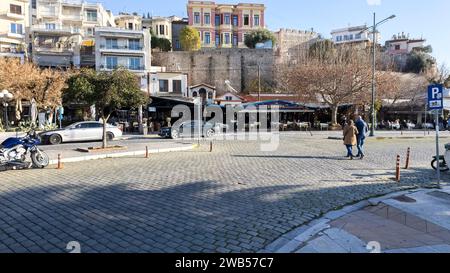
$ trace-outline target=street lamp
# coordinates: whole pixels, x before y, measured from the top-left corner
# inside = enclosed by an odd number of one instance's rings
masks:
[[[376,39],[377,27],[382,24],[396,17],[396,15],[392,15],[389,17],[380,21],[377,24],[376,19],[376,13],[374,13],[373,16],[373,26],[365,29],[360,32],[360,34],[370,29],[372,29],[373,39],[372,44],[373,42],[373,47],[372,78],[372,103],[371,110],[372,120],[372,124],[370,132],[370,136],[372,137],[376,136],[375,135],[376,111],[375,110],[376,91],[375,84],[376,62]]]
[[[4,109],[4,115],[5,125],[5,129],[9,130],[8,114],[7,110],[8,104],[8,102],[12,100],[14,95],[7,90],[2,90],[4,91],[0,92],[0,99],[2,103],[2,105]]]

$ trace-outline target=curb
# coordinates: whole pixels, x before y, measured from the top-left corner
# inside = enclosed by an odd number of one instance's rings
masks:
[[[112,158],[116,158],[132,156],[142,156],[146,154],[146,150],[139,150],[141,151],[136,151],[119,153],[115,153],[96,155],[85,156],[68,158],[62,159],[60,163],[70,163],[86,161],[103,159]],[[167,153],[172,152],[187,151],[195,149],[197,145],[192,145],[185,147],[170,148],[152,149],[148,150],[149,154]],[[49,165],[57,165],[59,160],[50,160]]]
[[[309,223],[301,226],[288,233],[283,235],[265,247],[262,251],[262,253],[290,253],[294,251],[314,237],[319,233],[331,227],[329,223],[345,215],[362,209],[368,206],[373,206],[377,205],[385,200],[390,199],[396,196],[408,194],[420,191],[427,191],[430,189],[423,189],[412,187],[409,189],[397,192],[393,192],[383,196],[371,198],[364,200],[352,205],[347,206],[339,210],[330,211],[320,218],[313,220]]]

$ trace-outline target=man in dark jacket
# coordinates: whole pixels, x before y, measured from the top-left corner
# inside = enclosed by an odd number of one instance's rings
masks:
[[[355,123],[356,128],[357,127],[358,132],[357,139],[357,143],[358,153],[357,157],[360,157],[362,160],[365,156],[364,151],[364,147],[366,136],[369,130],[367,123],[363,120],[361,116],[360,115]]]

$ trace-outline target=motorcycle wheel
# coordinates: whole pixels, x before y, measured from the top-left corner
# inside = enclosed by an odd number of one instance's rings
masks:
[[[446,160],[439,160],[439,165],[441,173],[442,172],[446,172],[450,170],[448,166],[445,161]],[[436,159],[434,159],[431,164],[432,168],[435,170],[437,170],[437,164],[438,160]]]
[[[31,154],[31,159],[33,163],[33,165],[37,168],[44,168],[48,166],[50,161],[48,156],[45,152],[41,151],[39,152],[35,152]]]

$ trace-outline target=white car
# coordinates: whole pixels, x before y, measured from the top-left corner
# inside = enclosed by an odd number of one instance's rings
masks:
[[[66,127],[63,129],[44,132],[39,135],[43,144],[47,144],[56,145],[65,142],[92,141],[99,141],[103,139],[103,124],[100,122],[91,121],[87,122],[82,122],[76,123]],[[122,137],[122,131],[118,127],[108,124],[107,123],[106,130],[106,135],[108,140],[112,140],[118,137]]]

